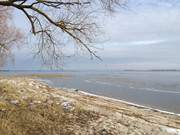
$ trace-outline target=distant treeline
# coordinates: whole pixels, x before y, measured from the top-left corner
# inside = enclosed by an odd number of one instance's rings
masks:
[[[141,72],[145,71],[148,72],[146,71],[153,72],[173,72],[171,71],[175,72],[179,72],[180,70],[178,69],[157,69],[143,70],[134,70],[128,69],[123,71],[140,71],[138,72],[143,71]]]

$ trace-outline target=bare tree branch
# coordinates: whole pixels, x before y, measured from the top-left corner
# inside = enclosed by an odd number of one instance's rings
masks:
[[[61,46],[59,40],[63,40],[69,37],[73,41],[81,48],[85,49],[93,56],[99,59],[101,58],[97,55],[93,47],[90,45],[96,37],[96,33],[98,26],[94,17],[95,13],[97,13],[97,9],[101,8],[103,10],[112,10],[115,5],[119,5],[123,4],[124,0],[34,0],[30,1],[26,0],[1,0],[0,3],[1,6],[13,7],[23,12],[27,18],[30,23],[31,27],[31,31],[34,35],[38,37],[39,41],[38,46],[38,54],[43,55],[42,58],[45,62],[46,61],[51,59],[46,59],[49,55],[58,61],[63,56],[63,52],[59,49]]]

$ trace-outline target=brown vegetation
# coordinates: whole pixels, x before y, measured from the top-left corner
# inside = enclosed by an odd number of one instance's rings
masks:
[[[131,105],[107,99],[84,94],[80,92],[74,92],[67,89],[62,90],[53,88],[51,88],[45,84],[39,83],[31,79],[23,78],[1,78],[0,83],[0,134],[5,135],[129,135],[135,135],[133,134],[142,135],[175,135],[175,133],[168,133],[165,128],[176,129],[180,129],[180,116],[172,115],[151,110],[144,108]]]

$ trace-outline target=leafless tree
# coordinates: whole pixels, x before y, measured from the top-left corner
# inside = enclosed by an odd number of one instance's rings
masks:
[[[38,44],[37,45],[38,49],[38,53],[41,57],[45,64],[53,65],[58,63],[64,54],[64,53],[61,49],[66,41],[73,41],[79,48],[87,50],[91,55],[92,57],[96,57],[100,59],[96,54],[95,50],[91,43],[93,42],[96,37],[98,25],[96,18],[97,12],[104,10],[112,11],[116,5],[123,5],[125,2],[125,0],[0,0],[0,5],[6,7],[12,7],[18,10],[22,11],[28,20],[31,26],[31,31],[38,40]]]
[[[10,12],[13,11],[8,8],[1,6],[0,7],[0,66],[4,65],[6,61],[6,60],[10,55],[11,57],[11,51],[12,45],[18,44],[18,43],[22,37],[21,33],[20,32],[17,28],[12,26],[9,22],[10,18],[11,20],[11,16]]]

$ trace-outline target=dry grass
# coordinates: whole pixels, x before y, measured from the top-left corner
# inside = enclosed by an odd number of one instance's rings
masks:
[[[0,135],[128,135],[126,134],[133,135],[173,135],[175,134],[168,133],[162,129],[162,126],[166,126],[176,128],[180,128],[179,121],[180,121],[180,117],[172,115],[165,114],[142,108],[137,107],[123,103],[105,99],[103,98],[85,95],[80,92],[65,91],[47,86],[46,84],[38,83],[38,82],[28,78],[19,77],[17,78],[13,77],[13,78],[8,77],[8,78],[0,78]],[[68,101],[70,109],[64,106]]]
[[[62,74],[28,74],[30,75],[26,75],[26,77],[29,76],[27,77],[38,78],[63,78],[68,76],[66,74],[66,76]]]
[[[44,102],[35,104],[31,104],[32,100],[35,100],[32,96],[30,100],[30,96],[26,99],[23,100],[21,96],[19,94],[18,96],[17,88],[7,84],[1,83],[0,84],[0,135],[58,135],[71,135],[75,134],[75,130],[79,130],[81,128],[88,125],[88,122],[93,120],[98,119],[98,114],[97,114],[93,112],[84,110],[83,108],[77,107],[72,111],[66,112],[68,111],[64,111],[63,107],[55,102],[55,100],[50,104]],[[18,101],[18,103],[11,103],[11,101]]]

